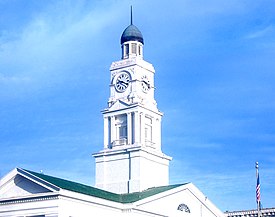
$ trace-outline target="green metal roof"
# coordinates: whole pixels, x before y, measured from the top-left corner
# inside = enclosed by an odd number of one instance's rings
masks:
[[[83,194],[116,202],[125,203],[131,203],[163,192],[167,191],[180,186],[184,185],[186,184],[178,184],[165,186],[157,187],[150,188],[141,192],[138,192],[126,194],[118,194],[110,192],[93,187],[79,183],[59,178],[27,170],[23,170],[33,175],[62,189],[63,189]]]
[[[127,194],[123,194],[121,195],[123,199],[122,203],[128,203],[135,202],[142,199],[158,194],[172,189],[181,186],[185,184],[176,184],[174,185],[163,186],[150,188],[141,192],[136,192]]]

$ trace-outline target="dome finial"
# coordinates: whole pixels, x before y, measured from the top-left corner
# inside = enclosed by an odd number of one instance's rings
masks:
[[[144,44],[143,37],[139,29],[134,25],[133,24],[132,5],[131,7],[130,14],[130,25],[126,28],[122,34],[121,39],[121,44],[125,43],[123,42],[133,41],[137,41],[143,44]]]
[[[130,24],[133,25],[133,21],[132,12],[132,4],[131,7],[131,17]]]

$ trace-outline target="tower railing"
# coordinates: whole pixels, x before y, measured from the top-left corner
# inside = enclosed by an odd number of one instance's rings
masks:
[[[127,145],[127,139],[125,138],[120,138],[122,139],[114,140],[112,143],[112,147],[115,147]]]
[[[115,140],[111,143],[110,148],[118,147],[128,145],[128,141],[127,138],[123,138]],[[145,147],[147,147],[155,149],[156,147],[155,148],[155,143],[149,140],[145,140]]]

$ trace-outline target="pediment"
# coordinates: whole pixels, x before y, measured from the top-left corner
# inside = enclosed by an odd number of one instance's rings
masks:
[[[151,212],[163,214],[167,214],[167,216],[184,216],[195,217],[200,216],[200,212],[207,214],[204,216],[214,217],[219,216],[223,216],[223,213],[197,188],[191,183],[163,192],[136,202],[135,205],[140,209],[148,211],[146,212]]]
[[[128,108],[128,107],[131,105],[123,101],[119,100],[118,100],[111,106],[110,107],[108,110],[109,111],[114,111]]]
[[[5,180],[0,183],[0,199],[9,198],[13,198],[26,196],[35,194],[52,192],[53,191],[39,184],[39,183],[25,177],[18,173],[17,173]]]

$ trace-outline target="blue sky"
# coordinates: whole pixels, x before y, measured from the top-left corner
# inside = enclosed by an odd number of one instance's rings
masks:
[[[275,207],[275,96],[275,1],[215,0],[205,1],[182,0],[164,1],[148,0],[128,1],[116,0],[86,1],[0,0],[0,178],[15,167],[20,167],[36,171],[42,170],[47,174],[94,185],[94,161],[91,154],[103,149],[103,120],[100,111],[106,107],[109,95],[110,63],[121,58],[120,37],[123,31],[129,24],[129,9],[132,4],[134,8],[134,23],[142,32],[145,40],[144,59],[153,64],[156,70],[155,82],[158,107],[164,113],[162,131],[163,152],[173,157],[170,168],[170,183],[179,183],[192,182],[204,193],[223,211],[256,208],[255,195],[255,161],[260,161],[261,199],[264,207]]]

